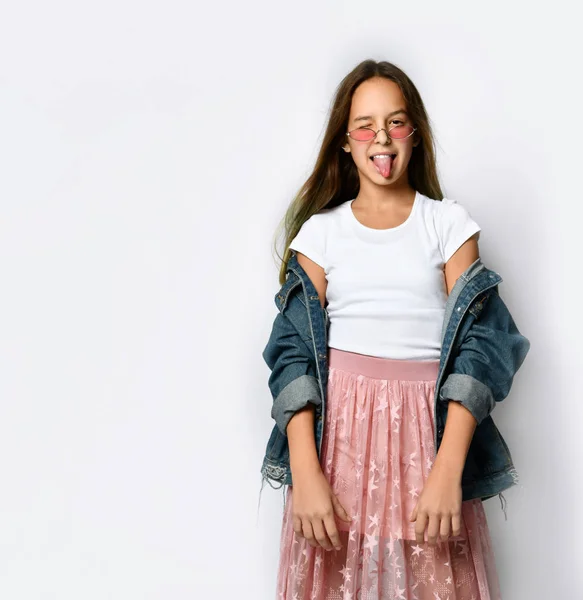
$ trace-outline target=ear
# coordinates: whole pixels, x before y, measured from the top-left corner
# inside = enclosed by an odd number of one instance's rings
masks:
[[[350,146],[348,142],[343,146],[342,145],[343,150],[348,153],[350,153]]]

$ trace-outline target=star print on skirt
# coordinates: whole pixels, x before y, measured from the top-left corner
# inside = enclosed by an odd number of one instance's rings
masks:
[[[500,600],[498,576],[486,517],[481,499],[462,502],[461,533],[431,547],[427,542],[427,528],[424,543],[416,543],[415,522],[408,521],[435,460],[433,401],[439,361],[394,360],[329,348],[329,370],[326,412],[320,461],[322,469],[334,492],[353,520],[349,523],[335,517],[343,548],[328,551],[321,547],[314,548],[293,530],[293,487],[287,487],[282,525],[277,583],[277,599],[284,600]]]

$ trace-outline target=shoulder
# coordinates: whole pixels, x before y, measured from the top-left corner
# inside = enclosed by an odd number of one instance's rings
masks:
[[[320,237],[327,235],[333,229],[335,224],[340,217],[342,205],[333,207],[321,209],[309,217],[302,225],[300,232],[305,235],[317,235]]]
[[[436,200],[432,200],[432,206],[434,221],[440,233],[447,232],[448,229],[457,225],[466,223],[470,220],[474,220],[466,204],[454,198],[444,198],[440,201]]]
[[[312,215],[306,220],[304,224],[309,223],[313,227],[324,227],[329,220],[330,209],[322,209],[316,213]]]
[[[329,217],[327,210],[322,210],[310,216],[301,226],[295,238],[316,239],[324,240],[328,227]]]
[[[442,215],[447,215],[451,211],[459,210],[457,209],[463,205],[456,199],[454,198],[444,198],[441,200],[430,200],[430,203],[437,218],[441,218]]]
[[[324,208],[321,209],[310,217],[311,219],[315,219],[321,222],[327,222],[333,220],[340,211],[345,204],[344,203],[337,206]]]
[[[433,211],[435,228],[438,236],[443,256],[444,262],[447,262],[460,245],[472,236],[481,231],[481,227],[474,219],[465,203],[453,198],[445,198],[440,201],[434,201]]]
[[[304,222],[295,236],[289,244],[289,248],[300,252],[325,269],[327,265],[326,256],[327,241],[330,219],[333,209],[322,209],[312,215]]]
[[[459,214],[469,211],[465,203],[455,198],[444,198],[440,201],[433,201],[437,211],[446,216]]]

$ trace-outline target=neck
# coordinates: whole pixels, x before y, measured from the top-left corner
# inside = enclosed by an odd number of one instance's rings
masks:
[[[354,204],[364,207],[369,207],[373,209],[381,209],[388,206],[406,205],[408,206],[413,203],[416,192],[407,182],[405,185],[395,186],[370,186],[360,189],[358,194],[355,199]]]

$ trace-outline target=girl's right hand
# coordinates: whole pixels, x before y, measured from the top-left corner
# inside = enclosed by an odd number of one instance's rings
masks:
[[[342,547],[334,517],[335,515],[347,522],[351,522],[351,519],[332,490],[321,468],[312,473],[294,476],[294,482],[292,486],[292,511],[293,529],[297,536],[304,537],[312,547],[320,546],[328,550],[334,548],[338,550]]]

